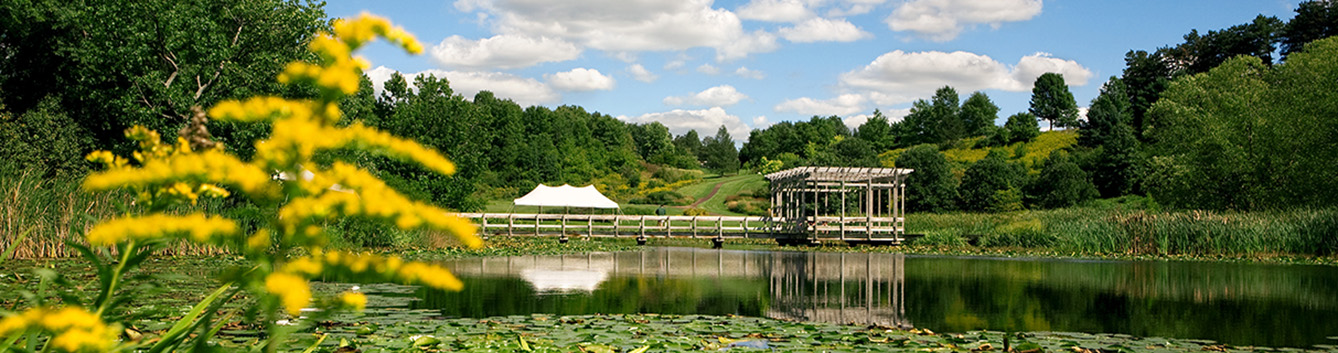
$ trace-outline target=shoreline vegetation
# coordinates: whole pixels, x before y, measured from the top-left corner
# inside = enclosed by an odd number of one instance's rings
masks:
[[[345,313],[331,318],[330,325],[319,325],[295,334],[289,348],[296,350],[312,346],[322,335],[327,337],[319,347],[327,351],[349,346],[367,352],[401,350],[407,348],[455,350],[518,350],[522,344],[537,352],[571,350],[625,352],[649,346],[646,351],[699,351],[733,347],[773,349],[781,351],[810,350],[905,351],[923,349],[1025,351],[1123,352],[1153,350],[1163,352],[1225,351],[1230,352],[1292,351],[1296,348],[1243,346],[1191,338],[1144,337],[1122,334],[1035,331],[1011,332],[990,331],[934,332],[921,328],[898,328],[875,325],[810,322],[743,316],[632,314],[598,315],[564,315],[542,314],[472,318],[441,318],[427,309],[368,308],[367,313]],[[228,257],[187,256],[159,259],[147,264],[137,276],[160,277],[166,286],[149,289],[161,302],[146,306],[158,315],[172,315],[172,303],[187,304],[202,298],[213,284],[206,272],[247,265],[244,260]],[[633,251],[639,248],[626,239],[597,239],[558,244],[554,238],[493,237],[480,249],[403,249],[396,252],[408,259],[427,261],[471,257],[530,255],[551,255],[597,251]],[[898,251],[910,254],[941,255],[1032,256],[1043,255],[1036,250],[951,248],[940,246],[909,245],[902,247],[779,247],[761,240],[731,240],[726,249],[833,251]],[[0,305],[11,306],[19,299],[14,289],[39,278],[32,271],[82,272],[88,265],[82,258],[9,261],[0,266],[0,290]],[[245,324],[238,322],[217,337],[222,346],[245,345],[254,340]],[[650,245],[704,247],[710,242],[703,240],[656,238]],[[156,332],[153,318],[140,317],[137,327],[147,333]],[[97,281],[92,275],[66,278],[72,282]],[[1172,256],[1156,258],[1163,260],[1203,260],[1202,256],[1190,258]],[[1316,345],[1301,350],[1333,350],[1333,346]],[[341,286],[316,283],[314,289],[323,290]],[[401,303],[402,299],[373,300],[372,303]],[[409,317],[434,318],[429,321],[405,320]]]

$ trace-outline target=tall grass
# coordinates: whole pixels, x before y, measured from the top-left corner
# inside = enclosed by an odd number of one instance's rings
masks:
[[[1259,212],[1158,211],[1081,208],[990,214],[968,213],[942,214],[913,214],[908,216],[908,232],[960,237],[976,246],[1046,248],[1059,251],[1090,254],[1131,255],[1200,255],[1205,256],[1283,254],[1324,256],[1338,254],[1338,208]]]
[[[92,194],[80,192],[78,180],[58,179],[44,179],[34,169],[11,169],[0,172],[0,190],[3,194],[0,206],[0,249],[9,249],[24,231],[33,230],[14,247],[13,257],[18,258],[44,258],[77,256],[77,252],[65,246],[67,240],[81,239],[83,233],[93,226],[98,220],[115,214],[113,202],[129,200],[128,196],[123,193],[108,193]]]

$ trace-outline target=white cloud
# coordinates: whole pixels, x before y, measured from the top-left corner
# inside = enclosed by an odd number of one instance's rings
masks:
[[[742,58],[752,53],[762,53],[774,51],[779,48],[775,35],[762,30],[757,30],[751,34],[742,36],[728,43],[716,48],[717,55],[716,61],[728,61]]]
[[[413,78],[422,75],[433,75],[440,78],[446,78],[452,90],[467,99],[472,100],[473,96],[480,91],[487,90],[493,92],[498,98],[510,99],[523,106],[546,104],[560,101],[561,96],[548,86],[537,80],[504,73],[492,72],[473,72],[438,70],[435,69],[403,74],[412,86]],[[383,66],[379,66],[366,72],[379,92],[385,81],[396,71]]]
[[[832,20],[821,18],[815,18],[804,21],[793,27],[782,28],[777,31],[782,37],[791,42],[804,43],[824,41],[849,42],[872,37],[871,34],[860,29],[853,24],[843,19]]]
[[[910,0],[896,8],[886,21],[892,31],[910,31],[923,38],[935,41],[946,41],[954,39],[963,31],[978,24],[987,24],[995,28],[1006,22],[1013,22],[1029,20],[1042,12],[1042,0]]]
[[[846,117],[843,121],[852,131],[867,122],[869,118],[873,117],[873,114],[859,114]],[[900,109],[881,110],[885,118],[887,118],[889,123],[894,123],[902,120],[910,111],[909,107]]]
[[[670,132],[676,135],[681,135],[690,130],[696,130],[700,136],[713,136],[720,126],[725,126],[735,141],[745,141],[751,130],[738,116],[728,114],[723,108],[713,107],[708,109],[698,110],[688,110],[676,109],[668,112],[650,113],[635,117],[619,116],[618,119],[633,123],[639,123],[659,122],[669,128]]]
[[[805,115],[826,116],[837,115],[835,116],[849,115],[864,111],[864,103],[868,100],[864,96],[857,94],[844,94],[835,98],[824,100],[817,100],[807,97],[787,100],[775,106],[774,109],[779,112],[793,112]]]
[[[700,65],[696,69],[696,71],[704,74],[711,75],[716,75],[721,71],[716,67],[708,63]]]
[[[906,53],[898,50],[881,55],[868,65],[859,69],[842,74],[840,78],[841,86],[845,89],[864,93],[870,100],[881,105],[891,105],[903,103],[930,96],[936,89],[945,85],[953,87],[960,93],[989,89],[1020,92],[1031,89],[1035,78],[1044,72],[1063,72],[1070,86],[1084,86],[1092,75],[1091,71],[1074,61],[1052,58],[1043,54],[1035,54],[1020,59],[1018,64],[1012,68],[985,55],[959,51],[948,53],[935,51]]]
[[[748,99],[748,96],[738,91],[733,87],[729,85],[723,85],[712,87],[697,93],[686,96],[672,96],[664,98],[663,103],[667,105],[691,105],[717,107],[721,107],[733,105],[745,99]]]
[[[842,17],[858,15],[870,12],[877,6],[883,4],[887,0],[843,0],[836,7],[829,9],[826,13],[826,17]]]
[[[752,124],[753,128],[760,129],[764,129],[770,126],[771,124],[766,116],[757,116],[752,119]]]
[[[745,51],[737,47],[740,42],[756,43],[756,36],[745,32],[738,16],[730,11],[712,7],[713,0],[655,1],[645,0],[621,1],[476,0],[456,0],[455,7],[461,11],[486,13],[495,33],[535,36],[549,36],[563,39],[585,47],[611,52],[658,51],[677,51],[700,47],[716,48],[718,56],[731,58],[757,52],[763,47],[751,46]]]
[[[458,36],[449,37],[430,49],[431,57],[437,62],[447,67],[467,69],[507,69],[528,67],[545,62],[558,62],[576,59],[583,51],[572,43],[556,38],[503,34],[475,41]]]
[[[797,22],[809,18],[814,17],[814,13],[808,9],[804,3],[798,0],[753,0],[746,4],[736,9],[739,17],[744,19],[775,22]]]
[[[1055,72],[1063,75],[1066,83],[1071,86],[1081,86],[1086,85],[1093,75],[1091,71],[1079,65],[1076,61],[1054,58],[1048,53],[1036,53],[1022,58],[1014,69],[1013,76],[1020,83],[1026,84],[1026,88],[1032,87],[1036,79],[1044,73]]]
[[[736,75],[742,77],[754,79],[761,79],[765,78],[765,73],[758,70],[753,70],[746,67],[741,66],[733,73]]]
[[[628,66],[627,71],[633,78],[639,81],[650,83],[658,79],[657,75],[649,71],[640,64],[635,64]]]
[[[597,69],[577,68],[569,71],[543,75],[550,85],[561,90],[572,91],[610,90],[615,86],[615,81],[612,77],[601,74]]]

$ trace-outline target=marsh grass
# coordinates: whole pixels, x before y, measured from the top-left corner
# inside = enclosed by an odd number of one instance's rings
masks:
[[[1324,256],[1338,253],[1338,208],[1256,212],[1163,211],[1073,208],[1068,209],[991,214],[971,213],[937,214],[911,214],[907,219],[908,232],[937,237],[956,236],[968,243],[983,247],[1049,248],[1056,251],[1100,255],[1151,255],[1156,256],[1179,255],[1205,256],[1244,255],[1276,255],[1283,254]],[[939,239],[933,241],[937,246],[945,241]]]

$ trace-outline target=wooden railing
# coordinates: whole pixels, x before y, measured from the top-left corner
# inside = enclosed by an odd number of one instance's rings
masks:
[[[473,220],[482,227],[484,234],[525,235],[557,234],[593,237],[645,237],[649,236],[664,237],[719,238],[802,238],[806,236],[823,239],[860,240],[875,240],[898,239],[903,231],[901,218],[887,217],[810,217],[788,220],[780,218],[752,216],[676,216],[630,215],[555,214],[487,213],[460,213],[459,216]]]

